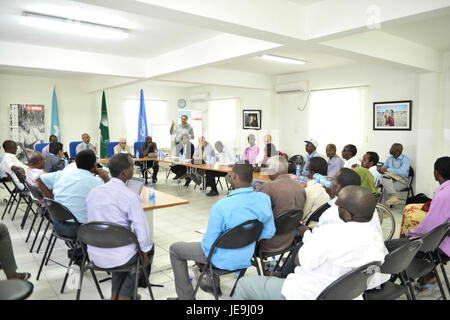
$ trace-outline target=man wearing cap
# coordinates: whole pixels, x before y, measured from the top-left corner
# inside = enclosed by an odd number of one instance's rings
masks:
[[[308,167],[308,162],[311,158],[316,157],[320,157],[319,153],[316,150],[317,146],[318,148],[318,143],[316,140],[312,139],[308,139],[304,141],[306,143],[305,148],[306,152],[308,153],[306,157],[305,164],[304,162],[303,170],[301,174],[304,176],[308,176],[308,172],[309,173],[307,169]]]
[[[114,154],[122,153],[131,154],[131,152],[130,148],[127,144],[127,142],[125,138],[121,138],[119,141],[118,146],[117,144],[114,148]]]

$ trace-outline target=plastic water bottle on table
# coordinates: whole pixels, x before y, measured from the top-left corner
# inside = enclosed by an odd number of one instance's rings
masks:
[[[328,178],[327,177],[317,173],[315,175],[314,173],[313,179],[320,184],[326,187],[330,187],[330,189],[332,185],[332,181],[328,180]]]
[[[149,191],[149,201],[151,205],[155,205],[156,200],[155,198],[155,194],[154,185],[152,184],[150,184]]]

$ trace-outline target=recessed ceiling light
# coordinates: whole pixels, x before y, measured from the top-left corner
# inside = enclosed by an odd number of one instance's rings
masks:
[[[259,58],[273,61],[285,63],[294,64],[306,64],[306,61],[284,57],[273,55],[267,54],[263,54],[265,55],[259,56]]]
[[[83,36],[100,38],[111,39],[124,39],[128,38],[129,30],[117,27],[104,25],[78,20],[41,14],[30,12],[23,12],[19,20],[19,23],[25,25],[55,31],[75,34]]]

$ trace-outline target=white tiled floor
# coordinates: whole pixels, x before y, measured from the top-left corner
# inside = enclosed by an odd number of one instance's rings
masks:
[[[188,200],[190,204],[171,208],[167,208],[154,211],[154,230],[155,254],[150,279],[151,283],[164,285],[163,289],[156,286],[152,288],[155,299],[160,300],[176,296],[175,289],[169,255],[169,248],[172,243],[180,241],[201,241],[202,236],[193,230],[200,229],[206,229],[211,206],[227,193],[219,188],[220,195],[216,197],[208,197],[198,188],[194,189],[194,183],[180,196]],[[25,239],[31,224],[30,217],[23,231],[19,228],[23,215],[23,209],[18,212],[13,222],[11,216],[7,214],[2,222],[7,225],[11,236],[16,260],[18,267],[18,272],[29,272],[33,275],[30,280],[34,285],[34,290],[29,300],[74,300],[76,295],[77,276],[79,272],[78,267],[74,267],[73,275],[69,277],[64,293],[60,293],[61,286],[67,269],[50,261],[44,268],[39,280],[35,280],[47,242],[45,241],[39,253],[29,253],[34,233],[29,242],[25,244]],[[84,278],[81,300],[100,299],[89,271]],[[166,185],[164,168],[159,175],[159,181],[154,188],[160,191],[177,194],[177,184],[170,177]],[[65,265],[68,263],[67,246],[58,240],[51,258]],[[229,293],[235,281],[234,274],[221,277],[222,299],[230,299]],[[434,288],[418,295],[418,299],[437,299],[440,295],[438,288]],[[393,211],[397,226],[394,238],[398,237],[402,213],[402,206],[397,206]],[[111,281],[101,283],[102,292],[107,300],[111,297]],[[214,295],[198,290],[197,299],[206,300],[212,300]],[[150,299],[148,289],[138,289],[143,300]],[[0,189],[0,200],[7,196],[6,189]],[[96,274],[99,280],[106,278],[106,273],[101,273]],[[256,269],[252,267],[248,269],[247,274],[256,274]],[[0,204],[0,214],[3,214],[5,202]],[[0,272],[0,279],[5,279],[4,274]],[[193,265],[193,261],[188,263],[189,267]]]

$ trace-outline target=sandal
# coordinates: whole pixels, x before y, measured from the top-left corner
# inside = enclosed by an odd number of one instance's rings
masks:
[[[31,278],[31,273],[26,272],[24,273],[18,273],[19,276],[18,279],[25,280],[27,280]]]

